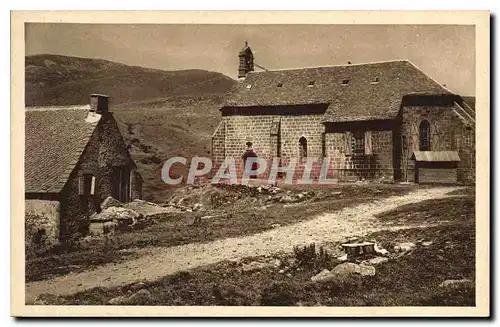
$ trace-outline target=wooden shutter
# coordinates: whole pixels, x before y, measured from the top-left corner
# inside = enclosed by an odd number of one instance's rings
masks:
[[[94,195],[95,193],[95,176],[92,176],[91,180],[90,195]]]
[[[365,155],[372,155],[372,131],[368,131],[370,130],[364,132],[365,141],[364,139],[365,150]]]
[[[345,154],[348,155],[352,155],[352,134],[350,131],[346,131],[348,132],[345,132]]]

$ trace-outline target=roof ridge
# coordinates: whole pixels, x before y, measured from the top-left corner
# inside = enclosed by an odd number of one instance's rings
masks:
[[[344,67],[355,66],[366,65],[375,64],[379,64],[397,62],[408,62],[414,66],[417,67],[407,59],[394,59],[390,60],[382,61],[367,62],[351,64],[346,64],[328,65],[312,66],[296,67],[292,68],[274,69],[269,69],[265,71],[252,71],[248,74],[252,74],[268,72],[281,71],[300,70],[304,69],[323,68]]]
[[[36,106],[28,107],[30,106],[25,107],[25,110],[32,111],[40,111],[67,110],[86,110],[90,109],[90,105],[88,104],[84,104],[86,105],[68,105],[48,106]]]

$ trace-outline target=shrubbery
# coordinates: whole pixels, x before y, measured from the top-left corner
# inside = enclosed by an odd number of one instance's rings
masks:
[[[317,253],[315,243],[310,244],[305,246],[294,246],[293,250],[296,261],[299,266],[322,268],[329,266],[332,261],[332,257],[322,246]]]
[[[295,305],[296,301],[293,288],[290,283],[284,282],[273,282],[264,288],[262,292],[260,304],[264,306],[291,306]]]

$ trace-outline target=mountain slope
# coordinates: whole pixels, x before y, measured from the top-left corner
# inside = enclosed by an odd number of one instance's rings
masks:
[[[223,74],[201,70],[165,71],[130,66],[103,60],[48,55],[26,57],[26,105],[46,105],[87,104],[91,93],[103,93],[110,96],[110,109],[114,114],[124,138],[144,180],[144,197],[149,201],[164,202],[172,189],[161,180],[161,169],[164,161],[173,156],[185,156],[188,160],[195,155],[210,157],[210,146],[211,136],[220,120],[220,108],[223,97],[236,82]],[[178,167],[174,174],[178,176],[186,173],[188,167]]]
[[[72,57],[43,54],[25,57],[26,89],[25,99],[27,106],[44,105],[88,104],[90,93],[108,94],[113,104],[126,103],[150,99],[177,96],[199,96],[211,94],[223,94],[231,88],[235,81],[220,73],[198,70],[165,71],[126,65],[105,60]]]

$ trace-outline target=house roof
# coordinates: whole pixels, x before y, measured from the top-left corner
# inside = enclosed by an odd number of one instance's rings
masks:
[[[455,162],[460,161],[460,159],[457,151],[415,151],[412,156],[412,159],[417,161],[424,162]]]
[[[440,94],[453,94],[451,92],[426,75],[410,62],[406,60],[397,60],[384,62],[335,66],[292,69],[257,72],[250,72],[245,79],[236,85],[226,98],[223,107],[287,106],[292,105],[317,104],[326,104],[328,107],[324,116],[324,121],[331,122],[379,119],[390,119],[395,117],[399,111],[403,95],[413,93]]]
[[[101,116],[95,113],[89,113],[90,105],[77,106],[53,107],[26,108],[25,113],[25,189],[25,193],[57,193],[61,191],[77,163],[98,123]]]

